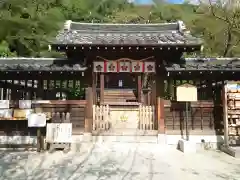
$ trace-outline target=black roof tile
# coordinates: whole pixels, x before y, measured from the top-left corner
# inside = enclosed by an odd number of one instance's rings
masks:
[[[155,45],[159,46],[168,45],[189,45],[198,46],[202,45],[201,39],[194,37],[182,27],[180,22],[173,23],[151,24],[109,24],[87,23],[80,23],[69,21],[67,21],[64,30],[60,31],[52,45]]]
[[[88,68],[82,66],[82,65],[74,63],[69,63],[69,60],[65,59],[53,58],[0,58],[0,71],[84,71]]]
[[[169,71],[240,71],[240,58],[187,58],[182,60],[181,64],[172,64],[168,62],[167,61],[166,70]]]

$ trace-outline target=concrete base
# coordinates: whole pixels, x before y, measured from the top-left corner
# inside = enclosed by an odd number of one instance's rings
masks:
[[[154,143],[162,145],[173,145],[177,147],[179,143],[179,139],[182,139],[180,135],[174,135],[158,134],[156,137],[155,135],[151,136],[94,136],[93,137],[91,133],[85,133],[81,135],[73,135],[72,138],[72,143],[75,144],[80,144],[86,142],[100,142],[98,143],[105,142],[115,142],[136,143]],[[205,136],[199,135],[190,135],[189,140],[190,142],[195,143],[196,147],[196,149],[218,149],[221,147],[219,146],[223,144],[223,138],[222,136],[210,135],[203,135]],[[0,148],[2,147],[9,148],[11,145],[15,149],[19,148],[23,148],[22,144],[23,145],[28,145],[28,148],[36,146],[37,142],[37,140],[36,136],[0,136]]]
[[[231,147],[224,145],[221,146],[221,151],[225,152],[225,153],[230,155],[231,156],[236,158],[240,158],[240,147]]]
[[[189,141],[193,143],[195,143],[196,147],[197,150],[201,150],[216,149],[220,149],[220,147],[224,142],[224,138],[223,136],[215,135],[190,135],[189,137]],[[166,144],[171,145],[177,146],[179,143],[179,139],[182,139],[182,136],[180,135],[165,135],[165,140]]]
[[[95,142],[101,143],[104,142],[115,142],[132,143],[153,143],[157,144],[158,142],[157,136],[92,136],[92,141]]]
[[[158,144],[165,145],[167,144],[167,140],[166,142],[167,138],[165,134],[158,134]]]
[[[196,153],[196,143],[189,141],[187,141],[183,139],[181,139],[180,141],[179,139],[178,145],[178,149],[183,152],[186,153]]]

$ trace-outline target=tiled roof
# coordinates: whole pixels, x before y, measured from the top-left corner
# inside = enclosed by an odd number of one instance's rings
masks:
[[[169,71],[212,71],[240,71],[240,58],[186,58],[180,63],[182,64],[170,64],[169,61],[167,65],[166,63],[166,70]]]
[[[145,45],[161,46],[168,45],[180,45],[184,46],[187,45],[200,46],[202,43],[201,39],[192,36],[186,29],[184,25],[181,21],[174,23],[150,24],[110,24],[88,23],[79,23],[70,21],[66,21],[64,30],[59,32],[53,45],[140,45],[138,46]]]
[[[65,59],[53,58],[17,58],[13,57],[15,58],[0,58],[0,71],[85,71],[86,69],[86,67],[82,67],[82,65],[73,63],[71,63],[70,65],[69,60]]]

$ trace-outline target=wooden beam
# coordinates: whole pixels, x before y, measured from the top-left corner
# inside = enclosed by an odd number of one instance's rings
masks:
[[[227,96],[227,88],[225,84],[224,83],[223,81],[222,90],[222,99],[223,109],[223,113],[224,129],[224,144],[225,146],[229,146],[229,132],[228,125],[229,127],[228,118],[228,111]]]
[[[97,87],[97,80],[96,73],[94,72],[92,72],[92,90],[93,94],[92,92],[93,100],[93,104],[96,104],[97,102],[97,98],[96,100],[97,96],[97,90],[96,92],[97,88],[96,85]]]
[[[164,99],[159,97],[157,99],[157,109],[156,107],[157,111],[158,129],[158,133],[161,134],[165,134],[165,125],[164,110]]]
[[[85,132],[89,132],[88,133],[92,132],[93,115],[93,89],[92,87],[88,87],[87,89],[86,87],[86,100],[85,115]]]
[[[155,105],[157,121],[158,127],[158,133],[161,134],[165,134],[165,125],[164,108],[164,79],[162,75],[160,74],[156,74],[155,78],[156,92],[155,102],[156,106]]]

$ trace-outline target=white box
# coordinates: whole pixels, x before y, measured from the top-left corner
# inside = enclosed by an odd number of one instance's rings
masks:
[[[185,153],[196,153],[196,143],[193,143],[193,142],[182,139],[181,140],[180,139],[178,143],[179,147],[179,150]]]

